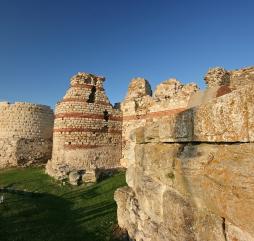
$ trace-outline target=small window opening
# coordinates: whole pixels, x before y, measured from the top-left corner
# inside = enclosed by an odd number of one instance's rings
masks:
[[[87,101],[89,103],[94,103],[95,101],[96,88],[94,85],[91,90],[91,92]]]
[[[104,119],[107,123],[109,119],[109,115],[107,110],[106,109],[103,113],[104,115]]]

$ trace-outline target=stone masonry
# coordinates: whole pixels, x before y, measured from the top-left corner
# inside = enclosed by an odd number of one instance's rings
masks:
[[[68,179],[74,186],[82,182],[95,182],[100,174],[122,166],[127,167],[126,178],[128,186],[119,189],[114,193],[118,208],[117,213],[119,226],[127,232],[131,240],[146,241],[254,241],[254,143],[254,66],[230,71],[217,67],[209,70],[204,78],[208,88],[201,92],[196,84],[183,84],[176,79],[169,79],[158,85],[153,94],[149,82],[142,78],[136,78],[131,81],[125,98],[118,108],[113,108],[106,95],[103,86],[105,78],[85,73],[79,73],[71,78],[71,84],[64,97],[56,106],[54,121],[52,110],[46,106],[24,103],[9,104],[5,102],[0,102],[0,168],[15,166],[25,166],[44,162],[49,159],[45,169],[48,174],[60,180]],[[51,158],[52,133],[53,131],[53,150]]]
[[[11,104],[7,102],[0,102],[0,168],[3,168],[15,166],[27,166],[33,164],[40,164],[45,163],[51,158],[52,146],[53,113],[53,111],[47,106],[28,103],[18,102]]]
[[[103,86],[104,78],[90,74],[84,73],[79,73],[71,78],[71,85],[66,94],[61,101],[57,103],[55,111],[54,131],[53,138],[53,150],[52,159],[47,163],[46,172],[50,175],[58,179],[66,179],[69,175],[70,183],[77,184],[82,178],[84,182],[95,182],[99,172],[120,167],[122,126],[122,117],[121,113],[118,109],[114,109],[110,103],[105,93]]]
[[[149,82],[147,80],[140,78],[136,78],[131,81],[125,100],[121,104],[121,110],[123,115],[122,148],[122,156],[121,163],[124,167],[128,167],[128,166],[134,158],[134,150],[135,142],[131,137],[137,127],[143,126],[147,123],[165,116],[184,110],[187,106],[192,94],[198,91],[197,85],[192,83],[185,85],[181,84],[179,80],[173,79],[167,80],[158,85],[153,95],[151,89]]]
[[[132,99],[127,97],[121,106],[123,113],[123,154],[122,161],[127,167],[126,179],[128,186],[118,189],[115,193],[115,197],[118,207],[118,223],[120,227],[128,232],[131,240],[144,241],[254,241],[254,174],[254,67],[233,71],[228,71],[220,68],[210,69],[205,78],[208,88],[203,91],[198,91],[196,85],[182,85],[174,79],[166,81],[157,87],[153,96],[144,89],[139,98]],[[131,88],[136,80],[132,80]]]

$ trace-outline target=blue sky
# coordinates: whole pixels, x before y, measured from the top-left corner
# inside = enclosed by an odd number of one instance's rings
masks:
[[[134,77],[143,77],[150,81],[153,88],[162,81],[174,76],[184,83],[195,81],[204,89],[203,77],[209,67],[220,66],[230,69],[234,69],[254,65],[254,1],[250,0],[212,0],[183,0],[86,0],[0,0],[0,100],[17,101],[25,101],[46,104],[54,107],[55,103],[63,96],[69,84],[69,78],[77,72],[82,71],[106,76],[105,89],[112,103],[120,101],[124,98],[130,80]]]

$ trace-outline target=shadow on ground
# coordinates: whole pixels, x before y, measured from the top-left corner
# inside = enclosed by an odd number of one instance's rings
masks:
[[[27,184],[26,178],[18,178],[11,183],[3,183],[9,188],[1,189],[0,196],[4,195],[4,201],[0,206],[0,241],[43,241],[101,241],[112,240],[111,234],[112,230],[116,223],[116,205],[113,199],[113,194],[116,188],[124,184],[124,174],[119,174],[100,183],[89,187],[72,187],[68,186],[62,187],[46,176],[39,171],[40,179],[36,174],[34,179],[29,176],[29,181],[33,182],[32,187],[33,191],[24,189]],[[0,177],[0,186],[3,186],[1,182],[4,178]],[[38,173],[38,169],[35,174]]]

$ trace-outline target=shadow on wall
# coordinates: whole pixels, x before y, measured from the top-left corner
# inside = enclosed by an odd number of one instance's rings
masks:
[[[176,194],[175,192],[169,193],[172,204],[177,206],[181,205],[181,210],[178,216],[182,216],[183,227],[182,234],[186,240],[196,240],[195,229],[197,215],[196,217],[195,212],[195,204],[194,200],[191,200],[192,196],[191,187],[187,178],[185,177],[188,175],[185,168],[186,162],[190,162],[192,158],[198,157],[197,147],[198,143],[193,143],[194,121],[195,110],[196,109],[192,108],[187,110],[176,115],[175,128],[174,128],[176,139],[178,137],[180,141],[175,141],[182,144],[180,151],[177,156],[176,161],[173,165],[174,173],[178,172],[178,178],[180,178],[184,189],[186,193],[190,195],[188,199],[184,198],[180,195]]]

